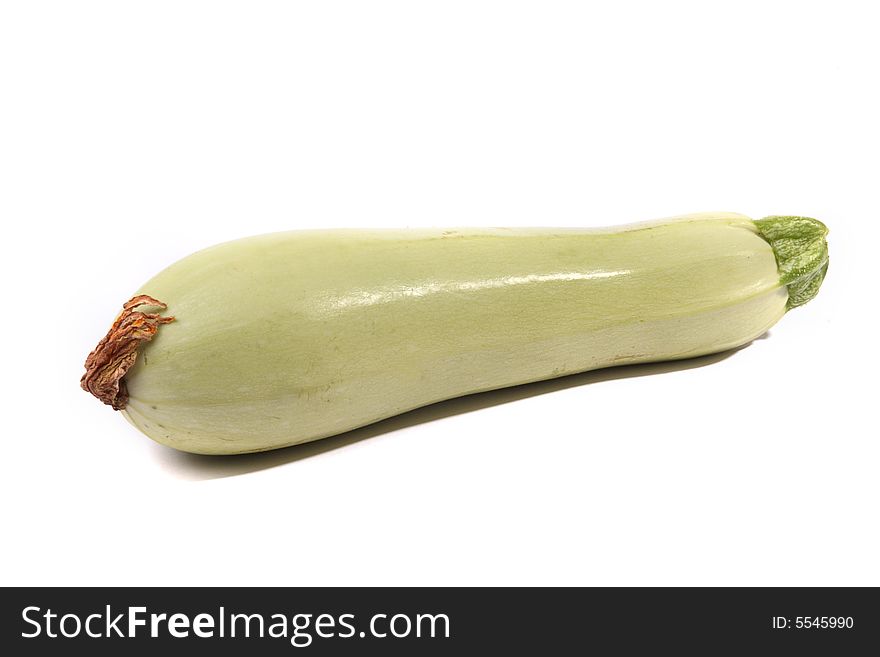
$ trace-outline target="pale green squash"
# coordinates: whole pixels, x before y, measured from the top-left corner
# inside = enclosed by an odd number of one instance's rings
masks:
[[[137,362],[123,374],[128,396],[123,412],[138,429],[161,443],[189,452],[227,454],[273,449],[330,436],[440,400],[613,365],[684,358],[736,348],[763,334],[791,308],[814,297],[827,267],[826,228],[815,219],[773,216],[757,222],[736,213],[707,213],[605,230],[556,229],[364,230],[304,231],[265,235],[222,244],[191,255],[163,270],[139,291],[165,303],[174,322],[155,327],[155,337],[129,356]]]

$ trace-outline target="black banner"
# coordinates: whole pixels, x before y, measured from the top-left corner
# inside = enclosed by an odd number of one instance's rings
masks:
[[[446,655],[469,651],[513,651],[517,654],[563,654],[600,649],[605,653],[630,654],[649,646],[665,654],[715,654],[719,649],[778,654],[875,654],[880,644],[880,596],[877,589],[808,588],[586,589],[512,588],[497,589],[353,588],[325,589],[270,588],[211,588],[189,589],[147,588],[24,588],[2,590],[2,654],[66,654],[76,649],[90,655],[151,654],[173,655],[212,654],[312,654]]]

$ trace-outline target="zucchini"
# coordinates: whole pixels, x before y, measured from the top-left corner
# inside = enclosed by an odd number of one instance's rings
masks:
[[[143,286],[88,358],[81,386],[122,413],[149,438],[183,451],[210,454],[232,454],[273,449],[327,437],[444,399],[616,365],[693,357],[738,347],[765,333],[789,309],[806,303],[816,294],[828,267],[826,227],[815,219],[785,216],[757,220],[733,213],[705,213],[610,229],[328,230],[290,232],[253,237],[214,246],[171,265]]]

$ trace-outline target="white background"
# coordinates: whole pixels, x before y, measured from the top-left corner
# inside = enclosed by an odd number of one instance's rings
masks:
[[[875,2],[760,2],[6,2],[0,10],[0,211],[2,219],[2,443],[0,581],[4,584],[215,584],[880,585],[880,444],[877,431],[877,272],[880,109]],[[201,247],[250,234],[295,228],[366,226],[601,226],[716,208],[759,216],[782,213],[813,215],[829,224],[832,265],[818,299],[788,315],[762,340],[726,358],[596,373],[444,404],[347,436],[269,454],[229,458],[194,457],[156,445],[77,387],[84,359],[132,291],[161,268]]]

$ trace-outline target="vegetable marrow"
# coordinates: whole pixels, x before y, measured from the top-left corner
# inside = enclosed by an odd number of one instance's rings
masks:
[[[159,442],[184,451],[208,454],[233,454],[273,449],[327,437],[444,399],[616,365],[687,358],[739,347],[762,335],[789,310],[814,298],[829,266],[824,224],[806,217],[776,216],[755,221],[734,213],[705,213],[609,229],[330,230],[289,232],[248,238],[215,246],[186,257],[155,276],[132,298],[87,361],[82,387],[125,415],[139,430]]]

